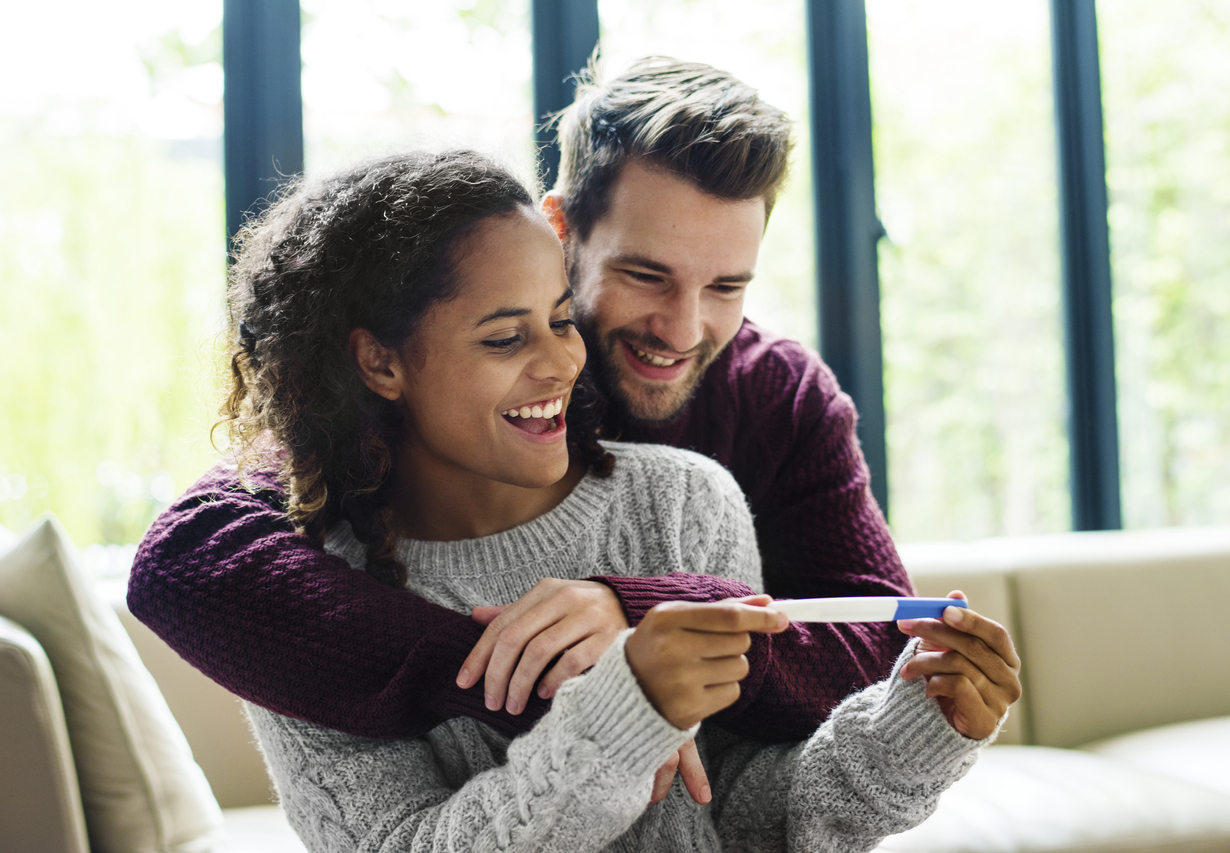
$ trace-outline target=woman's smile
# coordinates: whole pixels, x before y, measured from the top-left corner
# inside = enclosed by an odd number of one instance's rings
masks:
[[[564,406],[564,397],[559,397],[554,399],[546,400],[511,408],[501,413],[503,418],[527,437],[539,441],[552,441],[563,440],[566,436],[566,424],[563,416]]]

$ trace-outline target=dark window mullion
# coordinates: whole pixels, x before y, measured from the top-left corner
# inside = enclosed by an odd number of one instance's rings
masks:
[[[228,245],[248,213],[289,177],[302,173],[304,165],[303,119],[301,91],[300,8],[298,0],[224,0],[223,22],[225,202]]]
[[[533,72],[533,105],[535,124],[535,137],[539,153],[540,173],[545,189],[552,189],[558,174],[560,155],[553,130],[542,126],[547,117],[572,103],[575,87],[572,76],[584,69],[599,39],[599,21],[597,0],[531,0]]]
[[[1051,0],[1052,44],[1059,187],[1065,345],[1069,406],[1068,425],[1073,528],[1080,531],[1121,528],[1118,440],[1113,336],[1112,291],[1097,26],[1094,0]]]
[[[807,0],[807,18],[812,164],[817,268],[819,343],[821,354],[859,411],[858,433],[871,474],[871,491],[887,515],[888,491],[877,248],[883,229],[876,215],[866,17],[864,0]]]

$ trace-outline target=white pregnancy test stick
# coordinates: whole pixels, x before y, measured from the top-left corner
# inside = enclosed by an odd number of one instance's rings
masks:
[[[961,599],[945,598],[866,597],[835,597],[775,601],[768,607],[786,614],[791,621],[804,622],[875,622],[922,618],[940,618],[945,608],[951,606],[967,608],[967,603]]]

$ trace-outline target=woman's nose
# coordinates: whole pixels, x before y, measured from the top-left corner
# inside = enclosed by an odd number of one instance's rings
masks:
[[[584,345],[575,329],[570,329],[563,335],[552,334],[544,339],[536,358],[531,366],[530,374],[533,379],[570,382],[576,378],[584,365],[586,356]]]

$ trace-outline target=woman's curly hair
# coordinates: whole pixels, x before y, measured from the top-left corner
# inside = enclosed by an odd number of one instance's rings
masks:
[[[288,494],[287,512],[297,530],[321,542],[330,526],[345,518],[368,549],[367,571],[380,581],[397,587],[404,584],[405,568],[395,557],[396,540],[388,501],[403,424],[395,405],[365,387],[349,355],[349,335],[354,328],[367,328],[384,347],[401,348],[431,306],[455,294],[454,254],[480,221],[532,205],[530,193],[511,174],[475,152],[456,151],[441,153],[413,153],[369,163],[314,185],[298,184],[238,234],[228,293],[231,388],[220,412],[241,466],[275,467]],[[614,460],[597,442],[598,407],[584,382],[578,382],[570,408],[569,445],[598,475],[609,475]]]

